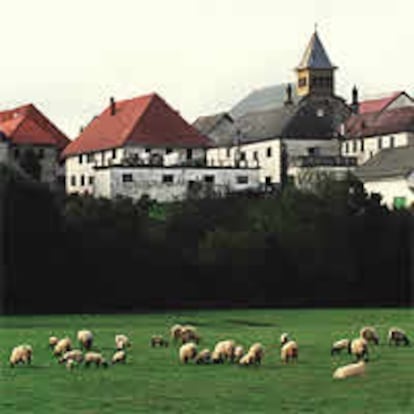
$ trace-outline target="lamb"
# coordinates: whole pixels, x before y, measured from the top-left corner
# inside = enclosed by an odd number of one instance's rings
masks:
[[[354,355],[358,361],[362,359],[365,359],[365,361],[368,361],[368,345],[367,341],[363,338],[360,337],[353,340],[349,343],[348,349],[348,353]]]
[[[213,353],[216,355],[214,356],[219,356],[219,359],[223,360],[228,360],[233,361],[234,357],[234,353],[235,347],[236,345],[234,340],[225,340],[218,342],[215,346]]]
[[[115,341],[116,349],[118,350],[122,350],[128,347],[131,347],[131,343],[129,339],[126,335],[122,334],[119,334],[115,335]]]
[[[333,343],[331,350],[331,355],[337,354],[341,352],[343,350],[348,350],[350,342],[350,340],[348,339],[341,339]]]
[[[248,352],[248,354],[249,354],[253,355],[254,359],[254,361],[256,364],[260,364],[264,354],[264,348],[262,344],[260,343],[254,343],[250,348]]]
[[[165,339],[160,335],[153,335],[150,342],[152,347],[159,346],[163,346],[168,347],[169,344],[167,340]]]
[[[282,346],[281,351],[281,360],[286,363],[288,363],[290,359],[291,360],[297,360],[298,358],[298,346],[296,342],[296,341],[291,340]]]
[[[282,346],[289,341],[288,334],[289,333],[282,333],[282,335],[280,337],[280,342],[281,346]]]
[[[179,358],[182,363],[187,363],[189,360],[194,359],[197,353],[197,348],[195,344],[191,342],[182,345],[179,350]]]
[[[198,364],[206,364],[210,363],[211,359],[211,354],[210,350],[206,348],[207,349],[204,349],[197,354],[195,358],[195,363]]]
[[[95,363],[96,366],[100,366],[107,367],[108,365],[107,361],[105,359],[101,353],[93,352],[87,352],[84,357],[85,366],[88,367],[91,363]]]
[[[336,379],[344,379],[349,377],[363,375],[366,371],[366,365],[364,361],[358,361],[360,362],[350,364],[337,368],[333,374],[333,378]]]
[[[90,350],[92,346],[93,340],[93,335],[91,331],[87,330],[81,330],[77,332],[77,340],[80,342],[81,346],[87,350]]]
[[[23,345],[16,346],[12,351],[9,360],[11,368],[12,367],[13,367],[17,364],[24,363],[28,363],[26,364],[30,365],[32,358],[33,351],[31,346],[27,344],[21,344]]]
[[[380,344],[379,343],[379,337],[374,327],[370,326],[365,326],[367,327],[363,327],[360,331],[360,337],[365,339],[368,343],[372,342],[376,345]]]
[[[49,346],[50,348],[54,348],[57,343],[59,342],[59,338],[55,336],[50,336],[49,339]]]
[[[234,352],[234,359],[233,357],[234,362],[239,362],[243,356],[244,354],[244,348],[241,346],[239,345],[235,347]]]
[[[82,351],[78,349],[75,349],[64,353],[62,357],[59,359],[59,363],[63,363],[69,361],[69,360],[73,360],[78,363],[80,363],[82,362],[84,357],[83,356]]]
[[[126,361],[126,352],[123,350],[118,350],[120,351],[116,351],[112,357],[112,361],[111,359],[112,364],[121,363],[125,363]]]
[[[396,327],[393,327],[389,329],[388,334],[388,342],[390,346],[393,343],[398,346],[402,343],[406,346],[408,346],[410,342],[405,332],[401,329]]]
[[[68,337],[67,337],[60,339],[58,342],[55,346],[54,351],[54,355],[57,356],[61,355],[66,352],[71,350],[72,346],[72,343],[70,338]]]

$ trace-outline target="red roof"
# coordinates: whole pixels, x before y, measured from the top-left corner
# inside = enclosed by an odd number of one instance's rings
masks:
[[[10,110],[0,111],[0,129],[12,143],[19,144],[50,145],[56,145],[60,151],[71,141],[32,104],[19,107]]]
[[[405,106],[381,112],[377,112],[361,114],[354,114],[345,122],[345,134],[346,138],[350,139],[403,132],[414,132],[414,106]]]
[[[399,91],[391,93],[391,95],[386,97],[374,99],[369,100],[361,101],[359,105],[359,113],[361,114],[373,112],[378,112],[383,110],[393,102],[393,101],[404,93],[403,91]]]
[[[106,108],[99,116],[94,118],[77,139],[71,142],[66,148],[63,154],[65,156],[120,147],[131,143],[151,147],[206,147],[211,145],[210,139],[204,136],[188,123],[160,97],[156,93],[131,99],[115,102],[115,114],[111,116],[111,105]]]

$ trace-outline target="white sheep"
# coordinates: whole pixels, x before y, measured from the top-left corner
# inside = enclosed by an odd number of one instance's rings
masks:
[[[27,344],[23,344],[15,347],[12,351],[9,360],[11,368],[12,367],[13,367],[17,364],[21,364],[19,363],[25,364],[25,363],[30,365],[32,358],[33,351],[31,346]]]
[[[411,343],[410,342],[405,332],[401,329],[396,327],[393,327],[389,329],[388,334],[388,342],[390,346],[393,343],[398,346],[402,343],[406,346],[407,346]]]
[[[176,324],[172,326],[170,330],[170,333],[172,340],[176,341],[181,338],[181,333],[183,326],[179,324]]]
[[[286,333],[282,333],[280,337],[280,342],[281,346],[282,346],[289,341],[288,333],[284,332]]]
[[[196,344],[195,344],[191,342],[184,344],[180,347],[179,352],[179,358],[182,363],[187,363],[189,360],[194,359],[197,353],[197,349]]]
[[[362,359],[368,360],[368,344],[367,342],[364,338],[361,337],[354,339],[350,342],[348,349],[348,353],[349,353],[355,356],[357,360],[358,361]]]
[[[248,351],[248,353],[242,356],[238,363],[242,366],[246,366],[254,364],[256,361],[255,355],[253,353],[249,353]]]
[[[126,347],[131,347],[131,342],[127,336],[123,334],[116,334],[115,337],[115,345],[117,350],[122,350],[128,348]]]
[[[200,337],[196,330],[196,328],[190,325],[186,325],[181,327],[180,336],[181,341],[183,344],[189,342],[195,342],[197,345],[200,341]]]
[[[213,364],[217,364],[224,363],[225,358],[224,357],[222,353],[218,351],[214,350],[213,351],[211,354],[211,358],[210,359]]]
[[[79,364],[73,359],[69,359],[67,360],[65,365],[67,370],[71,370]]]
[[[240,345],[239,345],[235,347],[234,352],[234,362],[239,362],[242,357],[243,357],[244,353],[244,348]]]
[[[211,354],[210,350],[206,348],[207,349],[204,349],[197,354],[195,358],[195,363],[198,364],[209,364],[211,361]]]
[[[70,338],[69,337],[65,337],[65,338],[60,339],[56,345],[55,346],[54,351],[54,355],[57,356],[61,355],[66,352],[71,350],[72,348],[72,342]]]
[[[360,331],[360,337],[363,338],[369,343],[373,342],[376,345],[380,344],[379,343],[379,337],[374,327],[370,326],[364,326]]]
[[[297,360],[298,358],[298,346],[296,342],[297,341],[291,340],[282,346],[281,351],[281,360],[286,363],[288,363],[290,359],[291,360]]]
[[[344,379],[349,377],[363,375],[366,371],[366,365],[364,361],[358,361],[360,362],[350,364],[337,368],[333,374],[333,378],[336,379]]]
[[[250,346],[248,353],[254,356],[254,361],[256,364],[260,364],[262,359],[264,355],[264,348],[262,344],[257,342]]]
[[[224,340],[219,342],[216,344],[213,352],[215,356],[219,357],[214,359],[222,360],[226,360],[233,361],[234,357],[234,352],[236,345],[235,341],[230,339],[226,340]]]
[[[73,360],[77,362],[77,363],[81,363],[83,360],[83,355],[82,351],[78,349],[76,349],[69,351],[65,352],[61,358],[59,359],[59,363],[63,363],[69,361],[69,360]]]
[[[112,364],[121,363],[125,363],[126,361],[126,352],[123,350],[118,350],[120,351],[116,351],[112,357],[112,361],[111,359]]]
[[[106,360],[101,353],[95,352],[87,352],[84,356],[84,362],[87,367],[92,363],[95,363],[96,366],[100,366],[107,367],[108,365],[107,361]]]
[[[91,331],[89,330],[81,330],[77,332],[77,339],[81,345],[81,346],[87,350],[90,350],[92,346],[93,340],[93,335]]]
[[[49,346],[50,348],[54,348],[57,343],[59,342],[59,338],[55,336],[50,336],[49,339]]]
[[[341,339],[337,341],[336,341],[332,344],[331,351],[331,355],[333,355],[339,353],[343,350],[347,350],[349,349],[350,341],[349,339]]]

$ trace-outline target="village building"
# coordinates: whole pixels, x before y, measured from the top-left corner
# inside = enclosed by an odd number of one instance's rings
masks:
[[[8,110],[0,111],[0,162],[6,163],[18,169],[22,174],[27,175],[31,178],[48,184],[53,188],[64,187],[65,175],[65,169],[63,164],[60,159],[60,154],[70,141],[49,119],[32,104],[22,106]],[[27,161],[38,165],[38,168],[33,168],[32,174],[25,169]]]
[[[354,161],[342,159],[340,125],[344,123],[351,113],[351,107],[346,104],[345,100],[335,94],[335,72],[337,68],[332,64],[318,35],[315,30],[296,70],[296,84],[294,88],[289,84],[273,86],[254,91],[236,105],[226,114],[199,117],[193,124],[198,130],[212,139],[216,145],[207,151],[207,164],[217,166],[252,166],[260,168],[260,180],[262,184],[278,186],[291,175],[290,179],[295,180],[295,176],[306,162],[306,168],[311,168],[313,161],[317,166],[325,165],[325,169],[333,172],[354,167]]]
[[[67,147],[63,154],[66,164],[67,178],[66,189],[67,193],[88,194],[111,198],[118,196],[125,196],[137,199],[145,195],[162,202],[168,201],[181,200],[190,192],[201,186],[205,189],[221,193],[258,187],[258,168],[209,168],[206,163],[206,153],[212,142],[187,122],[157,94],[150,94],[118,102],[111,98],[110,105],[83,130],[78,138]]]

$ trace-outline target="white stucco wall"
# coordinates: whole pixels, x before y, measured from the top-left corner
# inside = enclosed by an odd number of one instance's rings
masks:
[[[189,182],[205,182],[205,176],[214,176],[214,182],[211,188],[221,193],[225,193],[229,190],[238,191],[249,189],[254,189],[259,187],[259,171],[256,169],[213,168],[169,167],[114,167],[96,169],[95,174],[94,196],[112,198],[118,195],[139,199],[145,194],[151,198],[161,202],[167,202],[184,199],[187,193]],[[163,182],[163,175],[173,176],[173,182]],[[248,183],[238,183],[237,179],[242,176],[247,178]],[[132,177],[132,181],[124,182],[123,176],[128,174]]]
[[[358,165],[361,165],[378,153],[382,149],[390,148],[391,137],[394,137],[394,147],[399,147],[414,144],[414,133],[408,132],[400,132],[398,133],[380,136],[364,137],[354,140],[348,140],[342,143],[342,156],[356,156]],[[381,149],[379,146],[379,140],[381,137]],[[362,140],[364,141],[363,150],[362,149]]]
[[[391,178],[378,180],[374,181],[368,181],[364,182],[364,187],[368,193],[377,193],[381,194],[382,198],[382,202],[388,206],[389,208],[393,208],[394,198],[399,197],[405,197],[407,207],[411,206],[414,202],[414,191],[409,187],[409,183],[407,179],[403,177],[397,177]]]

